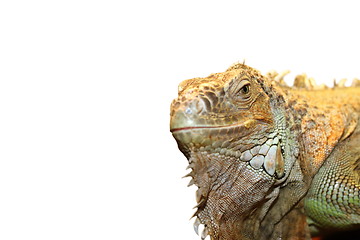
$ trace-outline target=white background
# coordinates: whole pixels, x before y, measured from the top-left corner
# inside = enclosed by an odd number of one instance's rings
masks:
[[[321,83],[327,82],[331,86],[334,79],[360,77],[359,54],[359,6],[353,1],[269,1],[144,1],[14,1],[0,2],[0,239],[199,239],[193,231],[190,220],[195,202],[195,188],[185,188],[189,179],[180,179],[186,172],[186,160],[179,151],[169,131],[169,108],[171,100],[177,96],[177,85],[181,80],[223,71],[234,62],[243,61],[265,73],[271,69],[292,71],[289,79],[304,72]]]

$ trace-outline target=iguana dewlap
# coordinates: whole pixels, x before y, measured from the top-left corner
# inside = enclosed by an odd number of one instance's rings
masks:
[[[321,88],[317,90],[314,84],[299,77],[295,87],[287,87],[280,81],[275,81],[276,76],[263,76],[258,71],[243,64],[234,64],[226,72],[213,74],[205,78],[196,78],[183,81],[179,86],[179,97],[172,102],[170,127],[180,149],[188,159],[191,172],[187,175],[192,177],[191,184],[198,186],[196,219],[194,227],[197,232],[200,224],[205,226],[202,237],[210,235],[211,239],[233,240],[232,239],[310,239],[311,234],[360,228],[360,89],[354,81],[354,87]]]

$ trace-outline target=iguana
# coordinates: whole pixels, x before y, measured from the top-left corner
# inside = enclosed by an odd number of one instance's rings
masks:
[[[360,91],[359,82],[355,80],[352,87],[337,86],[333,88],[317,87],[305,75],[297,77],[294,88],[286,86],[282,78],[275,74],[262,75],[259,71],[241,63],[233,65],[224,72],[213,74],[205,78],[197,78],[186,80],[180,83],[177,98],[171,103],[170,128],[179,148],[188,160],[191,171],[188,175],[192,178],[190,184],[195,184],[198,188],[196,195],[197,202],[194,227],[197,232],[200,224],[205,225],[201,236],[203,240],[208,234],[212,240],[257,239],[309,239],[315,235],[333,231],[355,229],[360,227]]]

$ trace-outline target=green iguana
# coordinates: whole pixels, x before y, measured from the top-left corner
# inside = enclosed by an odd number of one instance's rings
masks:
[[[231,240],[236,239],[309,239],[313,236],[327,232],[360,228],[360,92],[359,81],[355,81],[351,87],[338,86],[330,89],[325,87],[318,88],[312,81],[303,76],[296,77],[295,87],[287,87],[276,74],[262,75],[256,70],[243,64],[233,64],[226,72],[213,74],[205,78],[196,78],[183,81],[179,86],[179,96],[171,103],[171,113],[170,128],[179,148],[189,161],[189,167],[193,170],[187,175],[192,177],[190,184],[195,184],[198,188],[196,193],[197,205],[194,227],[197,232],[200,224],[204,225],[202,239],[209,235],[211,239]]]

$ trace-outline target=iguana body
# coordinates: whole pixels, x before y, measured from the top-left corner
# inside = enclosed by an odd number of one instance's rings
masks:
[[[197,78],[184,81],[179,85],[179,97],[172,102],[170,127],[180,149],[189,160],[191,183],[197,184],[197,207],[195,225],[196,232],[199,224],[204,224],[205,228],[202,237],[210,235],[211,239],[231,240],[236,239],[309,239],[311,233],[338,230],[346,230],[360,227],[360,88],[356,87],[313,90],[307,89],[315,87],[298,79],[297,88],[287,87],[270,76],[263,76],[258,71],[243,64],[235,64],[225,72],[210,75],[206,78]]]

